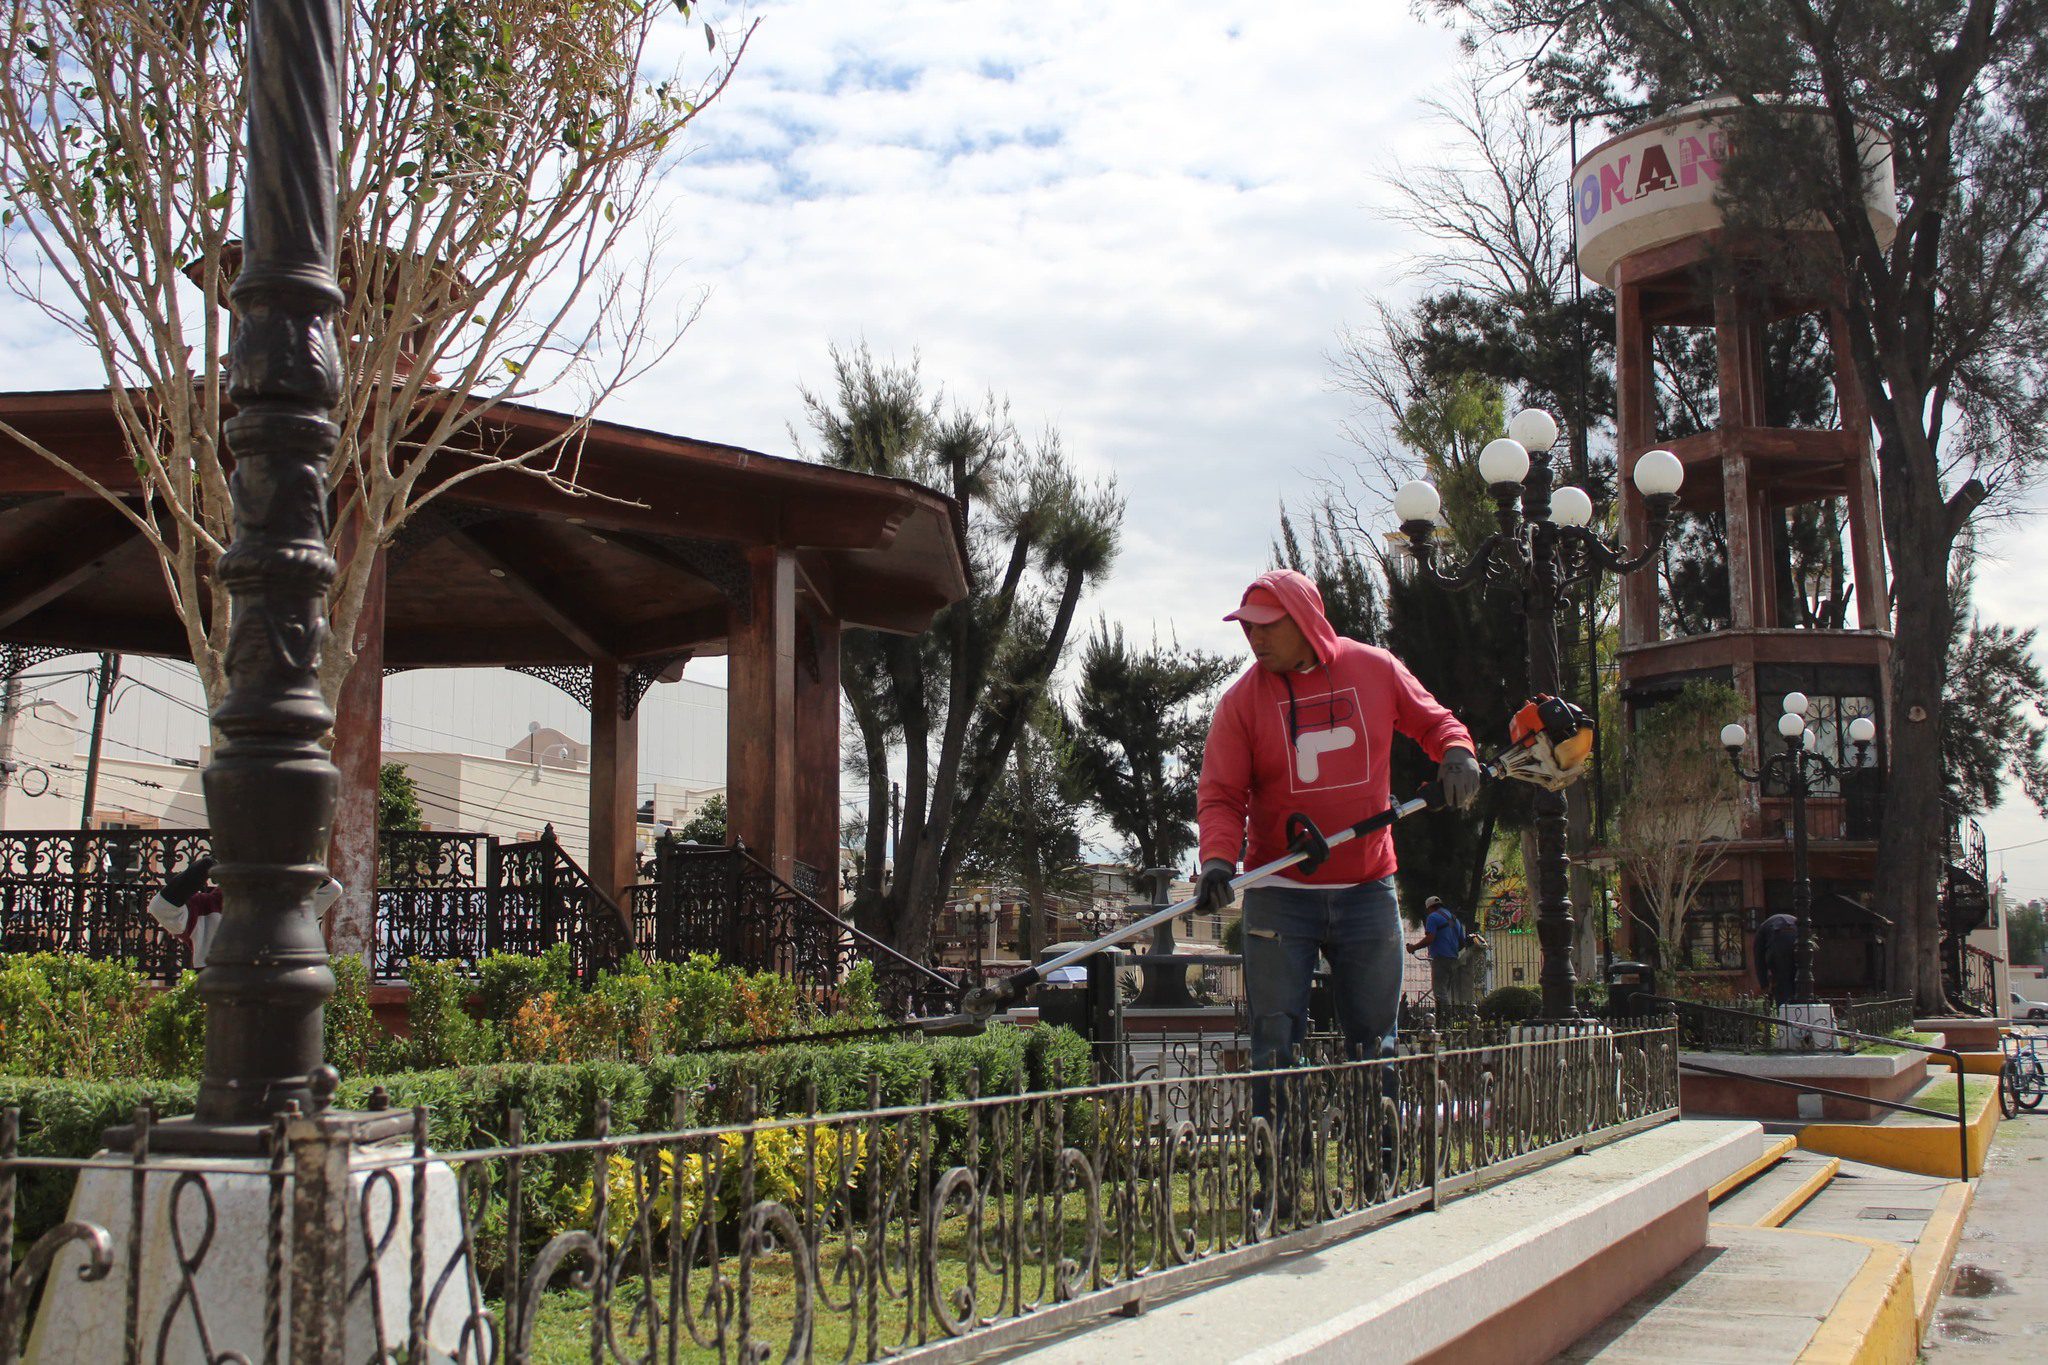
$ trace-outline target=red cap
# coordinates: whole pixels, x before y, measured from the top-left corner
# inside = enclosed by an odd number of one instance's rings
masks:
[[[1258,625],[1269,625],[1289,616],[1288,611],[1268,588],[1255,583],[1247,589],[1239,607],[1224,617],[1226,621],[1240,621]]]

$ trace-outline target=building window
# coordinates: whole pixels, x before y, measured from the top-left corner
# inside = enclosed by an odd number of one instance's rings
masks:
[[[1742,971],[1746,964],[1745,941],[1745,917],[1741,902],[1740,882],[1711,882],[1704,887],[1686,915],[1682,929],[1680,951],[1682,969],[1692,971]]]
[[[101,811],[96,813],[92,822],[95,829],[108,831],[129,830],[152,830],[160,827],[160,822],[157,818],[124,811]]]

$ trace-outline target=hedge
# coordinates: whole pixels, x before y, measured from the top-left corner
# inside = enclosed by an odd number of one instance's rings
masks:
[[[979,1036],[935,1039],[905,1038],[784,1047],[756,1052],[691,1054],[656,1058],[649,1062],[512,1063],[354,1077],[344,1080],[336,1099],[343,1108],[366,1108],[380,1085],[394,1108],[426,1105],[431,1146],[449,1152],[505,1143],[510,1109],[523,1110],[523,1140],[530,1143],[593,1137],[599,1101],[608,1101],[613,1134],[668,1129],[677,1095],[686,1098],[686,1124],[695,1127],[742,1121],[750,1090],[760,1116],[806,1113],[813,1085],[819,1114],[867,1108],[872,1076],[884,1107],[918,1103],[928,1081],[934,1101],[964,1099],[977,1072],[982,1094],[1035,1090],[1085,1083],[1090,1077],[1090,1046],[1070,1029],[996,1026]],[[20,1110],[20,1151],[26,1156],[87,1157],[99,1149],[103,1129],[129,1120],[137,1106],[150,1102],[160,1118],[191,1113],[197,1084],[172,1080],[102,1082],[0,1076],[0,1107]],[[566,1226],[590,1179],[588,1157],[566,1157],[526,1163],[528,1226],[540,1237]],[[74,1174],[68,1170],[25,1171],[18,1194],[17,1235],[28,1242],[63,1219]],[[961,1138],[958,1116],[942,1115],[935,1127],[936,1159],[949,1161]],[[1070,1140],[1078,1137],[1082,1116],[1074,1114]],[[488,1241],[494,1219],[487,1219],[479,1238]]]

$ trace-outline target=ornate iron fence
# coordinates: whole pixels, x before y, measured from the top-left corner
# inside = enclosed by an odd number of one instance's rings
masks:
[[[945,1012],[955,995],[954,983],[858,928],[779,876],[743,847],[705,847],[664,840],[657,848],[654,882],[632,887],[632,917],[638,951],[660,960],[676,960],[693,953],[707,954],[746,969],[772,971],[795,982],[812,1001],[831,1003],[855,967],[866,964],[872,971],[880,1008],[896,1017]]]
[[[1485,1045],[1266,1073],[1203,1075],[882,1106],[877,1080],[867,1110],[691,1129],[681,1100],[670,1132],[612,1135],[602,1114],[589,1139],[524,1144],[516,1112],[504,1146],[430,1154],[425,1111],[282,1119],[265,1158],[239,1162],[149,1158],[146,1114],[133,1153],[69,1162],[19,1155],[12,1111],[0,1122],[0,1245],[12,1244],[18,1193],[28,1181],[81,1176],[70,1222],[25,1231],[26,1249],[0,1287],[0,1365],[49,1332],[65,1359],[207,1358],[270,1362],[651,1360],[969,1360],[1046,1329],[1078,1323],[1182,1285],[1336,1239],[1526,1168],[1676,1117],[1678,1039],[1668,1023],[1508,1033]],[[168,1244],[135,1230],[169,1222]]]
[[[0,833],[0,950],[8,953],[67,952],[103,960],[131,960],[147,975],[163,981],[175,978],[184,962],[184,949],[146,914],[147,903],[168,875],[211,849],[205,830],[123,831],[19,831]]]
[[[1943,985],[1951,1004],[1962,1011],[1981,1016],[2002,1014],[1996,988],[1996,956],[1967,942],[1961,935],[1944,936],[1941,946]]]
[[[491,883],[493,893],[486,951],[537,956],[559,943],[569,944],[577,973],[587,977],[602,969],[613,969],[633,955],[632,926],[627,912],[596,888],[580,865],[562,849],[550,825],[537,840],[493,845]]]
[[[1855,998],[1843,1003],[1837,1010],[1838,1023],[1842,1029],[1869,1034],[1888,1035],[1911,1029],[1915,1020],[1914,1002],[1911,997],[1878,998]]]
[[[1871,1045],[1855,1039],[1824,1039],[1806,1027],[1781,1021],[1775,1001],[1756,997],[1741,997],[1714,1005],[1684,1001],[1673,1002],[1680,1037],[1685,1050],[1742,1053],[1800,1052],[1823,1048],[1851,1053]],[[1911,998],[1835,998],[1821,1001],[1834,1009],[1837,1028],[1851,1032],[1887,1036],[1912,1025],[1914,1015]]]

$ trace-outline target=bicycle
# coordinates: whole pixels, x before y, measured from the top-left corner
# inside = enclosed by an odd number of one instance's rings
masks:
[[[1999,1092],[2001,1111],[2004,1117],[2013,1118],[2023,1109],[2033,1112],[2048,1096],[2048,1071],[2040,1052],[2040,1039],[2036,1034],[2006,1034],[2000,1041],[2004,1058],[1999,1075]]]

